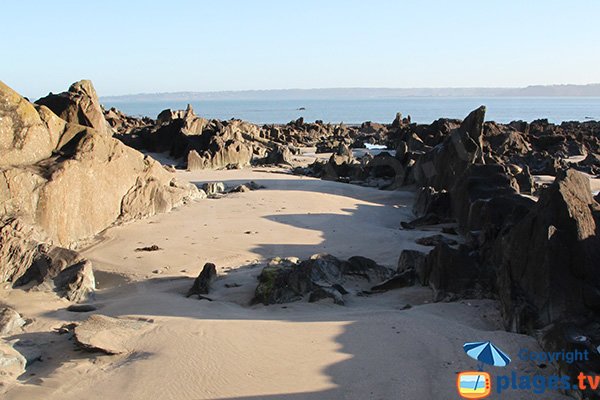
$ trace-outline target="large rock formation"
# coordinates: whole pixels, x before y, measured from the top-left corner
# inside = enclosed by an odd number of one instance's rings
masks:
[[[453,129],[443,142],[419,158],[414,167],[414,176],[418,185],[425,187],[430,186],[437,190],[450,189],[461,176],[468,166],[475,163],[483,163],[483,125],[486,107],[482,106],[469,114],[457,129]]]
[[[197,194],[197,189],[191,184],[179,184],[159,163],[114,139],[93,129],[65,122],[43,106],[38,111],[24,99],[3,84],[0,88],[1,121],[32,121],[35,135],[53,138],[45,143],[46,149],[41,152],[38,144],[21,147],[15,154],[16,160],[27,160],[27,164],[2,157],[0,163],[0,215],[19,215],[25,222],[39,226],[51,241],[62,246],[73,247],[79,242],[95,235],[117,221],[134,219],[166,211]],[[22,124],[2,125],[3,143],[13,143],[13,149],[28,141],[30,129],[22,130]],[[84,92],[78,93],[80,103],[93,104],[94,100],[84,101]]]
[[[56,94],[51,93],[47,96],[36,101],[37,104],[46,106],[62,119],[68,122],[84,126],[93,128],[99,133],[112,136],[112,129],[104,117],[104,113],[95,90],[91,81],[87,80],[82,80],[71,85],[67,92]]]
[[[600,312],[600,280],[596,271],[600,261],[600,207],[592,198],[588,179],[573,169],[560,174],[552,185],[543,192],[534,208],[506,234],[499,238],[495,261],[498,266],[498,290],[507,327],[511,330],[519,332],[529,332],[557,321],[568,320],[594,312]]]

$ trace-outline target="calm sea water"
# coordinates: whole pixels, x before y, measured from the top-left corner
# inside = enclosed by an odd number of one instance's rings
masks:
[[[355,124],[367,121],[389,123],[394,119],[396,112],[401,112],[403,116],[410,115],[413,122],[429,123],[441,117],[456,118],[462,119],[472,110],[481,105],[487,105],[486,119],[504,123],[514,120],[530,121],[541,118],[546,118],[552,122],[559,123],[563,121],[582,121],[591,119],[600,120],[600,97],[539,97],[531,98],[517,97],[513,98],[497,97],[457,97],[423,98],[407,98],[334,100],[312,100],[308,99],[294,100],[209,100],[190,102],[197,114],[204,117],[222,119],[238,118],[256,123],[286,123],[302,116],[307,121],[322,120],[326,122]],[[185,109],[187,102],[146,101],[142,102],[114,102],[103,102],[106,107],[115,107],[130,115],[156,117],[159,112],[167,108],[176,109]]]

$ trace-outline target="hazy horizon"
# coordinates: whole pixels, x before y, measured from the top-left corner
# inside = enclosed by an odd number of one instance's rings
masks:
[[[4,22],[0,27],[0,34],[7,39],[18,35],[18,40],[5,40],[0,44],[2,52],[17,61],[0,64],[0,79],[23,95],[35,98],[65,90],[72,82],[85,78],[92,80],[101,97],[136,93],[193,91],[198,92],[292,88],[477,88],[481,87],[504,88],[555,84],[600,82],[600,53],[594,52],[600,32],[596,17],[600,11],[600,2],[581,0],[567,3],[556,1],[508,1],[500,3],[467,0],[452,2],[436,0],[417,2],[335,0],[324,2],[309,0],[298,2],[224,0],[220,2],[174,0],[166,7],[161,3],[141,0],[122,2],[108,0],[101,3],[60,0],[53,2],[7,2],[4,6]]]

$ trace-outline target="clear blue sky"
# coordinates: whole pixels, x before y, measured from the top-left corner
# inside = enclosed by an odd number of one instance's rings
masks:
[[[3,2],[0,29],[0,79],[23,94],[35,98],[52,91],[63,91],[71,82],[84,78],[92,79],[100,96],[146,92],[342,87],[509,87],[536,84],[600,82],[600,1],[567,0],[389,1],[368,0],[272,1],[261,0],[165,1],[22,0]]]

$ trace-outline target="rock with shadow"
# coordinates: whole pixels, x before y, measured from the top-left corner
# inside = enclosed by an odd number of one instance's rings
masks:
[[[325,254],[317,254],[301,262],[296,258],[278,259],[272,260],[263,270],[259,276],[259,283],[256,289],[253,304],[262,303],[266,305],[287,303],[302,300],[304,296],[309,295],[309,301],[315,301],[325,298],[332,298],[336,304],[344,304],[343,295],[349,293],[342,285],[349,279],[357,278],[369,282],[380,282],[392,276],[392,271],[365,257],[352,257],[346,261],[341,260],[331,255]]]

